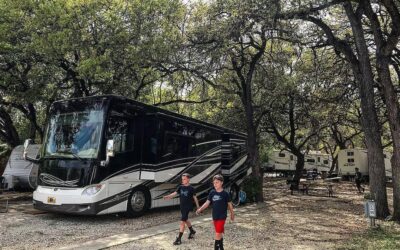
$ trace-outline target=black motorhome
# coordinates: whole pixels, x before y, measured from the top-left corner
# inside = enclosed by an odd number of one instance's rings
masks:
[[[225,176],[225,188],[232,193],[233,199],[237,199],[239,188],[244,177],[250,174],[251,170],[247,163],[246,135],[168,111],[119,96],[96,96],[58,101],[51,106],[49,122],[44,143],[40,152],[40,158],[35,160],[39,165],[38,186],[33,196],[34,207],[41,210],[79,214],[100,214],[124,212],[131,216],[139,216],[150,208],[174,205],[179,204],[179,199],[167,200],[161,199],[164,195],[173,191],[179,183],[181,174],[186,172],[192,175],[191,182],[200,198],[205,198],[211,187],[211,177],[219,172]],[[29,141],[26,141],[25,148],[29,146]],[[32,159],[24,153],[27,159]]]

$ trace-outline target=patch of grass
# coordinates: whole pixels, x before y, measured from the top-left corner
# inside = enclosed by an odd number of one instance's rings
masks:
[[[393,222],[386,222],[377,228],[369,229],[364,233],[356,236],[351,239],[347,242],[337,248],[338,249],[369,249],[373,250],[378,249],[383,249],[387,250],[392,249],[400,249],[400,225]]]

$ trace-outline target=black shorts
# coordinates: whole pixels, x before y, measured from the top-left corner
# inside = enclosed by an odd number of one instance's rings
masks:
[[[182,210],[181,208],[181,221],[186,221],[188,220],[189,212],[192,210],[190,209],[191,210],[187,209]]]

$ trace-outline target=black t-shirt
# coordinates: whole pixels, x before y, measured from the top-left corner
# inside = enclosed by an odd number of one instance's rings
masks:
[[[211,205],[212,205],[212,214],[213,220],[227,219],[227,216],[228,202],[232,202],[229,194],[225,191],[218,192],[214,189],[209,193],[208,200],[209,200]]]
[[[180,195],[180,204],[181,210],[192,210],[193,208],[193,196],[197,195],[196,194],[194,189],[191,185],[187,186],[181,185],[177,188],[176,192]]]

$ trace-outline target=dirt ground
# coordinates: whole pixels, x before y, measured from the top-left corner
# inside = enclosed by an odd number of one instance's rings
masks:
[[[342,181],[334,184],[334,197],[328,197],[326,184],[321,181],[312,182],[308,195],[296,192],[292,196],[284,179],[268,178],[265,182],[265,206],[247,213],[238,215],[233,223],[227,223],[224,239],[225,249],[340,249],[343,243],[368,229],[368,222],[364,215],[364,194],[358,194],[354,184]],[[118,246],[111,249],[213,249],[213,228],[210,222],[195,226],[198,232],[196,238],[190,241],[186,239],[187,235],[184,235],[182,246],[171,246],[177,232],[172,232],[160,235]],[[387,189],[390,197],[391,197],[391,190]],[[365,191],[368,192],[368,186]]]
[[[265,178],[265,203],[246,213],[238,213],[233,223],[227,222],[224,240],[225,249],[338,249],[345,242],[368,229],[368,222],[364,215],[364,196],[358,193],[353,183],[342,181],[334,184],[334,197],[328,197],[326,184],[321,181],[316,181],[311,184],[309,195],[296,192],[291,195],[285,180],[277,178]],[[22,207],[14,206],[14,210],[6,214],[0,214],[0,249],[35,249],[56,248],[69,245],[73,242],[78,243],[114,235],[120,233],[127,233],[137,230],[176,221],[178,229],[179,208],[174,208],[151,211],[146,215],[140,218],[132,219],[113,216],[102,216],[90,218],[42,213],[34,213],[29,201],[24,198],[20,202]],[[177,247],[171,244],[177,235],[177,231],[165,233],[110,248],[113,249],[213,249],[213,227],[209,221],[195,226],[197,233],[195,239],[189,241],[185,232],[182,245]],[[391,200],[392,190],[388,187],[388,194]],[[27,209],[31,212],[22,211]]]

